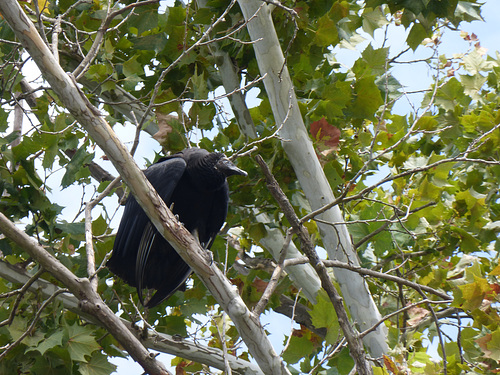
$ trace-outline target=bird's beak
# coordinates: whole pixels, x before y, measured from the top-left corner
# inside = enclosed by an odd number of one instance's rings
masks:
[[[224,157],[217,162],[216,167],[219,170],[224,173],[225,176],[228,177],[232,175],[238,175],[247,176],[246,172],[240,169],[228,159]]]

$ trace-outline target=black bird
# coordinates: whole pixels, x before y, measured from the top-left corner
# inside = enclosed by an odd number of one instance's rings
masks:
[[[205,249],[209,249],[226,218],[228,202],[228,187],[226,176],[247,174],[238,168],[221,153],[213,153],[197,148],[190,148],[173,155],[163,158],[145,170],[145,175],[167,205]],[[107,263],[108,268],[130,285],[136,287],[140,301],[145,307],[153,307],[170,297],[177,289],[181,287],[192,272],[190,268],[156,229],[132,195],[129,195],[114,244],[112,256]],[[153,288],[158,291],[144,304],[142,293],[143,288]]]

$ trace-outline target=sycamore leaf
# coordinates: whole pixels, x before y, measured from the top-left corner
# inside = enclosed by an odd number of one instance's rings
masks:
[[[486,279],[482,278],[474,277],[475,281],[474,282],[459,286],[459,288],[462,292],[463,300],[461,306],[463,308],[470,311],[480,307],[486,294],[490,291],[489,285]]]
[[[340,139],[340,130],[334,126],[328,123],[326,119],[323,118],[310,124],[310,132],[313,138],[336,150],[338,146]]]
[[[139,76],[143,74],[144,74],[144,68],[142,64],[138,61],[138,56],[134,55],[132,58],[127,61],[123,63],[123,72],[126,77]]]
[[[116,366],[108,361],[106,356],[105,356],[99,352],[92,353],[91,359],[86,363],[81,363],[79,367],[79,372],[83,375],[108,375],[112,373],[116,370]]]
[[[311,317],[312,323],[316,328],[323,328],[323,327],[327,329],[327,333],[325,337],[326,341],[331,344],[335,343],[338,338],[339,332],[339,326],[337,316],[333,306],[326,293],[323,289],[318,293],[317,302],[308,313]]]
[[[318,27],[316,32],[316,36],[315,40],[318,44],[323,46],[334,45],[339,41],[338,31],[335,22],[326,15],[325,15],[318,20]]]
[[[363,30],[368,33],[373,37],[375,31],[388,23],[387,19],[385,15],[382,11],[382,7],[377,7],[369,12],[364,13],[362,19],[363,19],[362,24]]]
[[[408,321],[408,325],[411,326],[417,326],[421,321],[427,317],[430,313],[427,309],[418,306],[414,306],[408,310],[409,316],[410,314],[410,318]]]
[[[66,166],[66,171],[61,181],[61,187],[65,188],[72,184],[76,179],[76,175],[79,170],[86,164],[90,162],[93,158],[94,154],[87,153],[85,144],[79,148],[73,156],[70,161]]]
[[[375,83],[373,76],[366,76],[357,80],[355,87],[355,99],[352,108],[353,115],[355,118],[366,119],[372,119],[378,109],[384,102],[381,95],[380,91]]]
[[[488,274],[492,276],[496,276],[500,275],[500,265],[498,265]]]
[[[161,144],[165,144],[170,134],[174,130],[170,124],[171,121],[178,121],[177,116],[168,114],[164,114],[164,113],[157,110],[156,115],[158,127],[158,131],[152,137],[157,140]]]
[[[283,354],[283,359],[289,363],[292,364],[296,363],[303,358],[313,352],[314,347],[311,336],[311,333],[303,329],[300,330],[294,330],[287,349]]]
[[[487,334],[481,338],[477,339],[476,342],[483,351],[485,356],[485,357],[493,359],[500,362],[500,329],[497,329],[491,333]]]
[[[43,356],[47,350],[48,350],[56,346],[62,346],[62,341],[64,336],[64,332],[61,330],[42,340],[35,349]]]
[[[100,345],[96,342],[95,338],[90,334],[94,332],[91,328],[84,326],[80,326],[76,324],[67,327],[68,336],[67,347],[72,360],[86,362],[87,360],[84,356],[91,356],[92,352],[96,350],[100,349]]]
[[[415,51],[416,49],[421,43],[428,35],[428,33],[422,25],[421,23],[414,23],[410,31],[406,41],[411,49]]]

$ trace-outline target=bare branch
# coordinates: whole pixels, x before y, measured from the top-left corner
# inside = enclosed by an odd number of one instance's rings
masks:
[[[453,298],[447,294],[427,286],[412,282],[404,278],[364,268],[333,260],[322,260],[326,267],[343,268],[360,274],[391,281],[410,287],[416,290],[422,290],[433,294],[445,300],[452,301]],[[284,263],[286,267],[291,265],[302,264],[310,260],[307,258],[298,258],[294,259],[287,259]]]
[[[264,310],[270,298],[274,292],[277,286],[284,268],[284,262],[287,255],[287,251],[293,234],[292,230],[288,230],[283,247],[281,251],[280,257],[267,286],[264,292],[256,306],[254,307],[253,312],[258,317]]]
[[[368,361],[360,338],[351,325],[341,297],[337,291],[331,280],[324,263],[317,254],[312,243],[306,228],[301,223],[286,196],[282,191],[267,165],[261,157],[257,155],[256,159],[266,178],[268,188],[271,193],[278,203],[285,216],[292,226],[294,232],[298,234],[302,244],[302,250],[307,256],[310,262],[320,277],[322,286],[327,293],[335,309],[338,318],[339,324],[348,342],[351,355],[355,362],[357,370],[359,374],[372,374],[371,367]]]

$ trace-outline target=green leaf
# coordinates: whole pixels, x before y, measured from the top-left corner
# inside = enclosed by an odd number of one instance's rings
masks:
[[[362,18],[363,30],[369,34],[374,38],[374,31],[389,23],[388,22],[386,16],[382,11],[382,7],[377,7],[371,11],[363,13]]]
[[[55,228],[56,228],[62,231],[62,232],[74,235],[81,235],[85,234],[85,223],[83,222],[79,222],[73,223],[67,222],[64,220],[60,221],[62,222],[56,222],[55,224]]]
[[[4,132],[8,129],[9,123],[7,120],[8,118],[8,112],[7,112],[2,108],[0,108],[0,132]]]
[[[416,49],[429,34],[428,33],[421,23],[418,23],[414,22],[406,41],[410,48],[415,51]]]
[[[84,165],[92,161],[94,154],[87,153],[86,149],[86,145],[84,145],[79,148],[66,166],[66,171],[62,179],[61,184],[63,188],[65,188],[72,184],[76,180],[76,176],[80,169],[84,167]]]
[[[204,73],[198,74],[197,69],[197,67],[195,67],[195,71],[191,77],[191,81],[193,85],[193,90],[195,99],[206,99],[208,95],[208,91],[207,82],[204,77],[203,74]]]
[[[474,277],[474,282],[459,286],[460,291],[461,290],[463,299],[461,305],[460,303],[461,308],[471,311],[475,309],[480,307],[486,294],[490,289],[489,285],[486,279],[477,277]]]
[[[479,21],[484,21],[480,13],[481,6],[482,4],[467,2],[469,1],[459,1],[455,10],[455,17],[457,17],[461,20],[463,20],[467,22],[471,22],[476,20]]]
[[[497,61],[486,60],[484,56],[479,53],[477,49],[474,49],[471,53],[467,54],[463,59],[464,67],[470,74],[474,76],[483,71],[491,70],[493,67],[497,67],[498,65]]]
[[[42,166],[46,169],[51,169],[56,157],[57,156],[59,151],[58,138],[57,136],[53,136],[51,137],[44,137],[46,138],[44,143],[45,147],[45,151],[43,159]]]
[[[373,119],[376,112],[383,103],[380,91],[374,82],[374,77],[370,76],[371,77],[364,77],[357,80],[355,86],[355,98],[352,107],[353,117],[363,119]]]
[[[140,76],[144,74],[144,69],[143,64],[137,61],[139,57],[138,55],[134,55],[132,58],[127,61],[123,63],[123,72],[126,77],[136,76]]]
[[[318,20],[318,25],[315,37],[315,41],[318,45],[323,46],[328,46],[337,44],[339,40],[338,31],[334,21],[327,16],[329,15],[325,15]]]
[[[295,330],[293,333],[286,351],[283,354],[283,358],[287,363],[292,364],[296,363],[307,355],[311,354],[314,348],[313,344],[310,339],[310,332],[309,334],[303,330]]]
[[[18,138],[19,138],[19,133],[18,131],[14,131],[7,135],[8,136],[2,137],[0,139],[0,146],[9,144],[11,143]]]
[[[455,78],[453,78],[436,91],[435,104],[440,106],[447,110],[453,111],[457,105],[468,106],[471,100],[470,98],[464,94],[464,89],[462,83]]]
[[[436,129],[438,125],[438,121],[432,116],[423,116],[418,120],[416,125],[417,129],[426,130],[428,131]]]
[[[131,18],[130,23],[136,27],[138,31],[138,35],[140,35],[147,31],[155,29],[158,25],[158,14],[157,7],[156,3],[154,6],[148,6],[147,8],[143,7],[139,7],[134,13],[138,15]]]
[[[339,116],[343,116],[343,109],[347,107],[352,97],[352,90],[349,82],[344,82],[339,80],[332,84],[325,86],[322,96],[326,100],[320,105],[324,106],[325,114],[327,118],[333,118]]]
[[[472,75],[474,76],[468,75],[460,75],[460,79],[463,85],[465,94],[470,96],[473,99],[477,100],[481,99],[481,90],[487,81],[487,77],[483,77],[483,76],[479,74]]]
[[[333,161],[328,163],[324,166],[324,172],[329,182],[329,183],[333,190],[335,190],[339,185],[343,183],[343,180],[341,176],[338,172],[336,166],[338,167],[338,163],[337,161]]]
[[[133,43],[133,47],[135,50],[139,50],[154,51],[158,52],[162,50],[165,46],[167,42],[167,39],[164,34],[152,34],[141,37],[137,38],[130,38],[129,42]]]
[[[35,349],[43,356],[47,350],[51,349],[56,346],[62,346],[62,342],[64,335],[64,331],[60,330],[41,341]]]
[[[324,339],[330,344],[334,344],[338,340],[339,336],[339,328],[338,319],[332,304],[325,291],[323,289],[318,293],[317,302],[312,308],[309,314],[312,320],[312,324],[317,328],[327,328],[327,333]]]
[[[94,352],[89,362],[79,364],[79,371],[81,375],[108,375],[114,372],[117,367],[113,364],[108,361],[107,357],[99,352]]]
[[[76,323],[66,327],[68,336],[67,347],[72,360],[86,362],[87,360],[86,356],[90,356],[96,350],[101,349],[100,345],[96,342],[95,338],[91,335],[94,331],[91,327],[87,326],[80,326]]]

